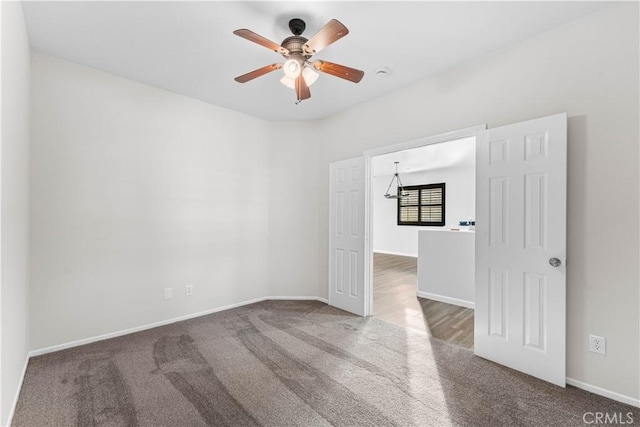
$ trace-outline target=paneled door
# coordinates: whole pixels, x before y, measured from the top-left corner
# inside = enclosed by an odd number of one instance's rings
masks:
[[[364,157],[330,163],[330,203],[329,304],[336,307],[361,316],[365,315],[364,280],[364,247],[365,243],[364,228],[365,173],[364,168]]]
[[[477,139],[476,214],[476,285],[475,320],[475,354],[560,386],[565,387],[566,307],[566,187],[567,118],[565,113],[487,130]]]

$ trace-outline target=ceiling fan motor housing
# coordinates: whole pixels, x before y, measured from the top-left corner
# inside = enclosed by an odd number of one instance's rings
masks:
[[[290,54],[294,56],[300,55],[304,52],[303,46],[309,41],[304,37],[297,35],[286,37],[281,44],[281,46],[288,50]]]
[[[301,35],[304,31],[306,27],[306,26],[305,22],[301,19],[297,18],[294,18],[289,21],[289,28],[293,34],[297,36]]]

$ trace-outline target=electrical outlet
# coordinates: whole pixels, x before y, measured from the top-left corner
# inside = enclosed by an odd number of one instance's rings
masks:
[[[172,299],[173,295],[172,294],[172,288],[165,288],[164,291],[164,298],[165,300]]]
[[[185,291],[185,295],[188,296],[192,296],[193,294],[193,285],[191,284],[187,285],[186,284]]]
[[[589,335],[589,351],[595,353],[606,355],[606,338],[598,336],[593,335]]]

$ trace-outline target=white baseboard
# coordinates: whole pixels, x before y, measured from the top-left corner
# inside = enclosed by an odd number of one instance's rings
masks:
[[[582,389],[586,391],[606,397],[610,399],[624,403],[636,407],[640,407],[640,399],[638,399],[627,396],[599,387],[592,385],[567,377],[565,382],[569,385]]]
[[[325,303],[329,302],[324,298],[308,296],[267,296],[219,307],[212,309],[190,314],[149,324],[96,336],[35,350],[29,352],[27,357],[34,357],[99,341],[117,337],[154,328],[219,312],[251,304],[268,300],[315,300]]]
[[[265,300],[312,300],[322,302],[326,304],[328,304],[328,299],[323,298],[319,297],[297,296],[269,296],[271,297],[266,297]]]
[[[421,291],[417,291],[417,296],[419,297],[433,300],[446,303],[473,309],[475,308],[475,302],[469,301],[459,299],[426,292]]]
[[[28,353],[25,358],[25,362],[21,374],[16,392],[10,410],[7,421],[7,426],[11,426],[13,418],[17,405],[19,397],[25,377],[30,355],[29,357]]]
[[[404,253],[400,252],[387,251],[375,250],[374,248],[373,253],[385,254],[388,255],[393,255],[406,257],[417,258],[417,255],[413,254]]]

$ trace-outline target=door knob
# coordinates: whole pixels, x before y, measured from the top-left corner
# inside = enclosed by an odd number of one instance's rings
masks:
[[[557,258],[554,257],[549,259],[549,264],[553,267],[559,267],[561,264],[561,260]]]

